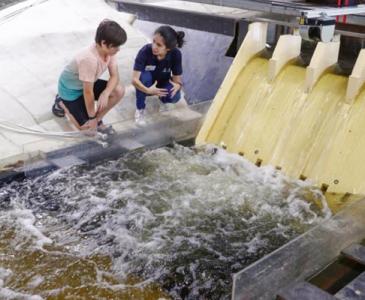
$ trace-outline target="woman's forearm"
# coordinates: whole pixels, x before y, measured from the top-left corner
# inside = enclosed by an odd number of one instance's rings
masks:
[[[149,88],[144,85],[139,79],[135,78],[132,81],[132,83],[136,88],[144,93],[149,94]]]
[[[180,85],[180,87],[181,89],[183,85],[182,80],[182,76],[180,75],[174,75],[172,76],[172,80],[175,84],[176,83]]]

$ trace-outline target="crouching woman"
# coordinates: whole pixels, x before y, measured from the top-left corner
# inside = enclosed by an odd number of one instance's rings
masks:
[[[148,44],[140,49],[135,60],[132,83],[136,89],[136,108],[135,119],[138,124],[145,124],[145,101],[147,96],[152,95],[158,96],[162,104],[175,103],[179,101],[181,97],[180,91],[182,87],[182,56],[181,52],[178,48],[183,47],[185,33],[181,31],[176,32],[171,26],[161,26],[154,32],[152,44]]]

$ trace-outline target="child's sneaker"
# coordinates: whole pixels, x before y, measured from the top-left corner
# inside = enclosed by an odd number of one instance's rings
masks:
[[[143,109],[139,110],[137,109],[135,113],[135,121],[137,125],[142,125],[140,126],[146,125],[145,116],[145,110]]]
[[[65,116],[65,112],[63,108],[62,108],[59,103],[63,100],[57,95],[56,96],[55,101],[52,107],[52,112],[55,116],[59,117],[63,117]]]
[[[107,136],[111,136],[116,134],[116,130],[110,125],[105,125],[102,120],[100,120],[97,125],[97,132],[101,133],[102,134],[106,134]]]

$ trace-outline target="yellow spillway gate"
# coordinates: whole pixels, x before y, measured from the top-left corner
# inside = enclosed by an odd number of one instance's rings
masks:
[[[300,54],[300,36],[286,36],[279,41],[271,60],[256,55],[265,48],[267,24],[253,23],[214,100],[196,140],[197,144],[211,144],[224,145],[228,151],[243,155],[254,163],[275,166],[289,176],[294,178],[311,179],[330,193],[343,194],[365,194],[365,91],[361,90],[365,76],[364,52],[360,54],[351,77],[337,75],[330,71],[332,66],[337,62],[339,46],[339,42],[319,43],[314,54],[310,65],[306,68],[294,64],[293,59]]]

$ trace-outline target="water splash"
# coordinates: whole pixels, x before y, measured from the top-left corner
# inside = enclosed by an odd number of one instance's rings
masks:
[[[83,257],[102,254],[111,257],[112,275],[126,279],[131,276],[143,279],[138,281],[138,287],[157,282],[173,299],[229,299],[232,281],[231,275],[330,216],[322,194],[308,183],[290,180],[271,167],[258,168],[241,157],[210,146],[203,148],[188,148],[175,145],[154,150],[130,153],[118,159],[93,166],[81,166],[60,170],[48,175],[18,183],[14,182],[0,191],[0,195],[5,195],[9,199],[8,208],[0,212],[0,226],[4,226],[20,209],[34,214],[34,218],[19,215],[21,229],[17,230],[16,236],[28,236],[34,248],[42,249],[50,241],[76,255]],[[48,279],[36,274],[27,287],[37,286]],[[316,202],[322,202],[323,208],[317,207]]]

